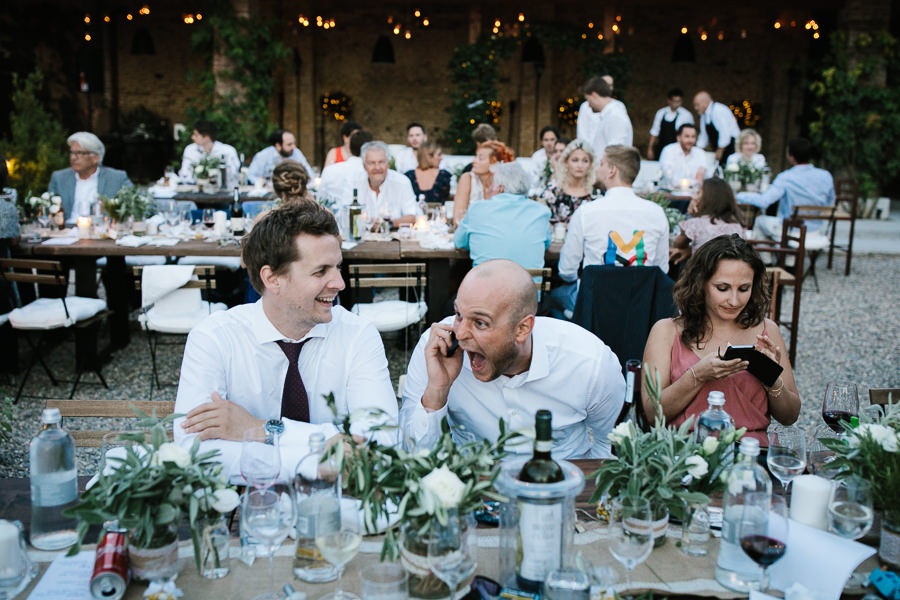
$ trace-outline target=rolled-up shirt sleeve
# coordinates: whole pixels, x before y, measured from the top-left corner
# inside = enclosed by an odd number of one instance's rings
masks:
[[[424,349],[430,334],[427,330],[420,339],[413,352],[408,368],[402,393],[402,404],[400,412],[401,438],[408,450],[414,445],[418,447],[429,448],[433,447],[441,435],[440,423],[448,413],[448,405],[436,411],[429,411],[422,405],[421,400],[428,383],[428,379]]]
[[[583,210],[580,206],[571,217],[569,222],[564,244],[560,252],[559,263],[558,269],[560,278],[568,282],[576,281],[579,266],[582,261],[584,253],[583,216]]]

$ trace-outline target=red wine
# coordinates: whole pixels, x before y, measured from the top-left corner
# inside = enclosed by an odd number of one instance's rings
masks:
[[[775,539],[762,535],[750,535],[741,538],[741,547],[748,556],[755,562],[764,568],[769,566],[781,558],[786,553],[786,544]]]
[[[849,423],[852,416],[856,416],[849,411],[836,409],[825,409],[822,413],[825,422],[835,433],[843,433],[844,429],[841,425],[841,421]]]

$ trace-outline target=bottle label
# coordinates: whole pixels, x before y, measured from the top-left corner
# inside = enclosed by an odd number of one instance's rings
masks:
[[[548,573],[560,567],[561,559],[563,520],[563,507],[561,503],[545,504],[538,504],[526,502],[519,502],[519,532],[521,548],[521,561],[517,570],[519,576],[532,581],[543,581]]]
[[[244,230],[243,218],[233,217],[231,219],[231,225],[232,231],[238,232]]]
[[[77,497],[77,475],[76,470],[72,470],[33,476],[31,480],[31,497],[32,505],[45,507],[60,506],[73,502]]]
[[[551,452],[553,444],[552,440],[536,440],[534,446],[534,450],[537,452]]]
[[[304,538],[315,539],[317,535],[338,531],[340,527],[340,511],[337,499],[332,497],[320,497],[312,496],[298,502],[298,514],[296,526],[298,539]]]

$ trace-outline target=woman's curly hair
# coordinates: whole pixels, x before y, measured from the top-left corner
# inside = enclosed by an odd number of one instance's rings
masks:
[[[491,163],[502,162],[511,162],[515,160],[515,152],[502,142],[494,140],[490,140],[479,145],[479,148],[486,148],[492,151]]]
[[[769,291],[766,282],[766,267],[757,252],[738,234],[719,236],[705,243],[691,256],[673,290],[674,299],[681,314],[679,319],[683,327],[681,339],[688,346],[698,346],[710,334],[711,324],[707,311],[706,296],[706,285],[714,274],[721,260],[739,260],[745,262],[752,268],[754,273],[750,299],[737,318],[737,323],[746,329],[757,325],[762,322],[768,312],[769,302]]]
[[[307,187],[309,180],[309,176],[306,170],[299,162],[289,159],[285,159],[278,164],[273,171],[272,176],[272,183],[275,194],[285,202],[305,199],[308,195]]]

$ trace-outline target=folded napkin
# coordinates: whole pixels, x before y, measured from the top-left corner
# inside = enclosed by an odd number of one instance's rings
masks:
[[[431,233],[428,233],[419,238],[419,244],[422,248],[429,249],[451,250],[455,248],[452,238],[444,236],[435,235]]]
[[[150,192],[154,198],[173,198],[177,194],[177,190],[176,186],[168,186],[154,185],[149,188]]]
[[[73,244],[78,241],[77,233],[75,236],[69,236],[69,235],[58,237],[48,239],[42,242],[42,245],[55,246],[60,246],[69,245]]]
[[[155,224],[158,226],[165,222],[165,218],[160,214],[156,214],[146,219],[145,218],[145,223],[150,224]]]
[[[141,285],[142,293],[142,306],[149,306],[165,295],[181,287],[190,280],[193,275],[193,265],[151,265],[143,268]]]
[[[154,246],[160,247],[164,246],[166,247],[173,246],[179,243],[180,239],[174,238],[157,237],[150,239],[149,245]]]
[[[133,235],[127,235],[116,240],[116,245],[119,245],[129,247],[139,247],[148,243],[150,239],[145,237],[140,237]]]

